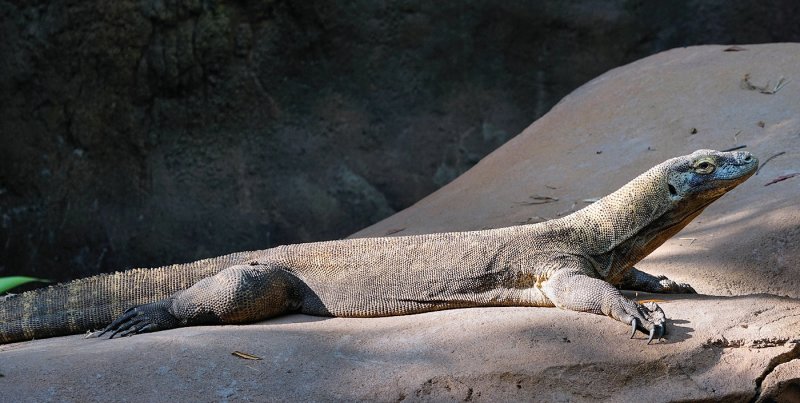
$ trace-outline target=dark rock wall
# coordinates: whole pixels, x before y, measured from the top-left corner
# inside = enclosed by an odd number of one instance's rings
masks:
[[[164,264],[286,243],[342,237],[407,206],[459,175],[538,117],[572,89],[611,68],[664,49],[700,43],[744,43],[800,40],[800,7],[793,1],[696,1],[644,2],[547,1],[537,2],[485,1],[330,1],[55,0],[0,2],[0,275],[27,274],[63,279],[117,269]]]

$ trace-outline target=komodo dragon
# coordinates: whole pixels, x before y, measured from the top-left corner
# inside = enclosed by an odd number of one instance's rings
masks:
[[[689,155],[673,158],[652,168],[611,194],[568,216],[540,223],[488,230],[393,237],[350,239],[282,246],[260,251],[244,252],[183,264],[100,275],[6,297],[0,303],[0,343],[77,333],[109,324],[105,329],[113,337],[194,325],[248,323],[292,312],[323,316],[372,317],[410,314],[454,308],[485,306],[548,306],[607,315],[632,327],[632,338],[637,329],[649,334],[648,343],[665,332],[665,313],[654,302],[642,305],[624,297],[616,287],[652,292],[693,293],[691,286],[639,271],[632,266],[684,227],[711,203],[752,175],[759,161],[747,152],[697,151]]]

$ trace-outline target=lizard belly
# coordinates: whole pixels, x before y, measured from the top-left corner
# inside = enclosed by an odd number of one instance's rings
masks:
[[[297,276],[307,288],[308,297],[301,311],[308,313],[350,317],[368,317],[407,314],[455,308],[483,306],[553,306],[538,287],[540,283],[531,271],[532,263],[536,260],[527,248],[490,232],[476,232],[415,236],[404,238],[382,238],[346,240],[341,243],[323,243],[296,248],[286,248],[281,264]]]
[[[322,307],[325,314],[343,317],[373,317],[420,313],[448,309],[487,306],[554,306],[536,284],[527,284],[521,287],[506,276],[490,272],[475,275],[439,270],[431,272],[422,272],[398,273],[387,278],[380,276],[350,277],[333,285],[328,281],[316,281],[310,278],[304,280],[314,301],[309,304],[304,304],[304,313],[319,314]]]

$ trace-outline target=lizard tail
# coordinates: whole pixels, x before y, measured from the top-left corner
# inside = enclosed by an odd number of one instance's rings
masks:
[[[250,253],[244,252],[194,262],[147,269],[136,269],[109,274],[103,274],[26,292],[21,294],[0,297],[0,344],[33,339],[80,333],[104,327],[130,307],[153,302],[167,298],[176,292],[189,287],[204,277],[209,277],[230,266],[243,263],[249,258]]]

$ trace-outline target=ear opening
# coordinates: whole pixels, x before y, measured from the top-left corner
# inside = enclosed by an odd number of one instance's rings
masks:
[[[672,184],[668,184],[668,189],[671,196],[674,197],[678,196],[677,190],[676,189]]]

